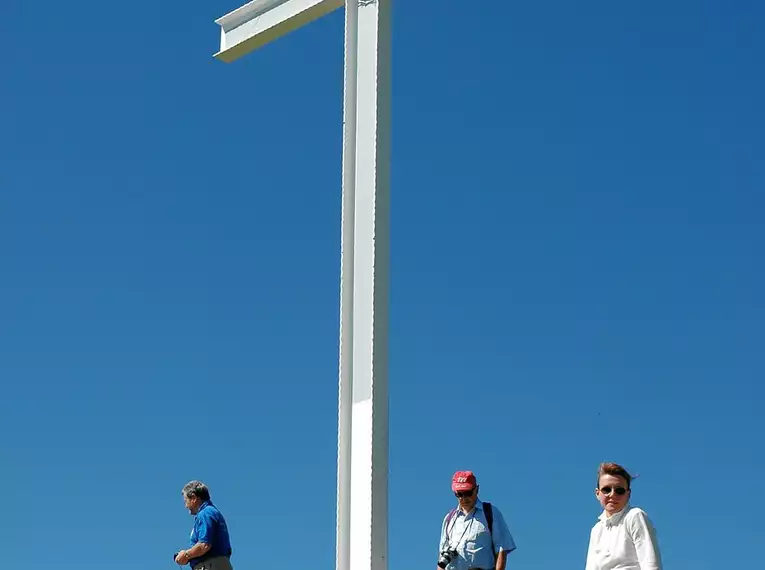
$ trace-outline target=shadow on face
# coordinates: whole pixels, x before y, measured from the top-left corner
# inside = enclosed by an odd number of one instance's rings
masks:
[[[197,496],[193,495],[191,496],[183,495],[184,504],[185,508],[189,510],[190,514],[194,515],[198,512],[201,501]]]
[[[457,497],[459,506],[464,512],[468,512],[473,509],[475,505],[477,500],[478,490],[478,485],[471,490],[461,491],[454,492],[456,497]]]

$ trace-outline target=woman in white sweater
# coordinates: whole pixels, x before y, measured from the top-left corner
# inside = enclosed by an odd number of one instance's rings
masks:
[[[655,530],[646,513],[641,509],[630,505],[632,477],[623,466],[613,463],[602,463],[598,471],[598,484],[595,495],[603,508],[603,512],[591,532],[586,564],[586,570],[662,570],[662,562]]]

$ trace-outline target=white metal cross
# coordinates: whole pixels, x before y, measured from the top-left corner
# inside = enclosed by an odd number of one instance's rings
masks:
[[[221,47],[215,57],[225,62],[230,62],[345,5],[344,135],[342,169],[342,214],[338,458],[336,570],[387,570],[388,546],[388,349],[389,289],[391,22],[391,0],[269,0],[254,0],[215,21],[221,28]]]

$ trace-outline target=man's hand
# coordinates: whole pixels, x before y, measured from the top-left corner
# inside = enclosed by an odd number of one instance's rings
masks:
[[[184,565],[188,563],[189,562],[189,558],[186,550],[183,550],[176,555],[175,562],[179,565]]]

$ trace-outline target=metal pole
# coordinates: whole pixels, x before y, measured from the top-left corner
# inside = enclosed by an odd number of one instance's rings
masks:
[[[356,161],[354,257],[353,354],[353,400],[351,470],[351,535],[350,570],[387,570],[388,558],[388,332],[390,233],[390,101],[391,77],[390,0],[348,0],[346,6],[358,2]]]
[[[345,21],[344,109],[342,175],[342,210],[340,324],[338,432],[337,515],[336,556],[336,570],[350,570],[351,508],[351,444],[352,422],[353,349],[354,252],[356,161],[357,70],[357,45],[358,5],[352,0],[346,4]]]

